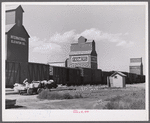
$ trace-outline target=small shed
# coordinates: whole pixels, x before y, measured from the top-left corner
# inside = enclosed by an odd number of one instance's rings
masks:
[[[120,72],[117,71],[115,72],[109,77],[108,82],[108,86],[111,87],[125,87],[126,83],[126,75]]]

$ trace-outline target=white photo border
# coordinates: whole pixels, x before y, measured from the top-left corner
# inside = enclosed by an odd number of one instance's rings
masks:
[[[149,92],[149,77],[148,79],[149,74],[148,67],[149,69],[148,60],[148,45],[149,47],[148,40],[148,2],[3,2],[2,5],[2,14],[1,12],[2,18],[2,121],[147,121],[149,117]],[[146,44],[145,50],[146,58],[146,64],[145,68],[147,68],[146,71],[146,109],[144,110],[90,110],[90,112],[86,114],[73,113],[73,110],[26,110],[28,109],[22,110],[6,110],[5,107],[5,57],[5,6],[8,5],[13,5],[11,4],[26,5],[145,5],[146,13],[145,12],[146,16],[145,20],[146,22],[145,29],[146,27],[146,36],[145,34]]]

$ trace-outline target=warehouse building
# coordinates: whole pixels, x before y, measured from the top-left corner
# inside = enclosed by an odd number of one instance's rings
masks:
[[[48,65],[54,66],[65,67],[66,67],[66,62],[48,62]]]
[[[130,59],[130,63],[129,70],[130,68],[130,73],[134,73],[139,75],[143,75],[143,69],[142,58],[132,58]]]
[[[95,48],[95,41],[93,40],[88,40],[82,36],[78,38],[78,42],[76,43],[72,43],[71,46],[69,56],[68,63],[68,67],[72,67],[73,68],[77,67],[90,68],[97,69],[97,54]]]

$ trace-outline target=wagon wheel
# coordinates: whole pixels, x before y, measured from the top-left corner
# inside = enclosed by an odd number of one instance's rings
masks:
[[[42,90],[45,90],[42,88],[38,88],[37,91],[38,94],[42,92]]]
[[[29,88],[27,90],[27,94],[32,95],[33,93],[33,89]]]
[[[20,91],[19,89],[19,94],[22,95],[21,89]]]

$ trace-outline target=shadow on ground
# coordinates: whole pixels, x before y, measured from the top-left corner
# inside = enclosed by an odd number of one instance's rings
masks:
[[[26,109],[27,107],[26,106],[14,105],[15,106],[6,107],[6,109],[14,109],[21,108]]]

